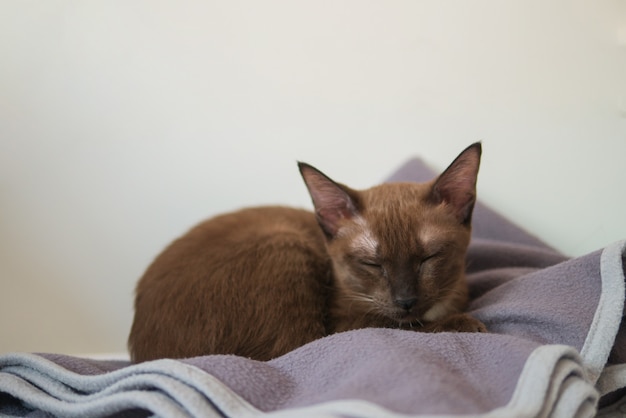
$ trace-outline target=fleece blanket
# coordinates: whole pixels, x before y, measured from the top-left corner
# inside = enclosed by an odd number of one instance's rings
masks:
[[[569,259],[480,203],[475,208],[473,237],[466,262],[471,291],[470,312],[487,325],[489,334],[459,333],[430,334],[396,329],[363,329],[328,336],[266,363],[229,355],[199,357],[180,360],[161,360],[135,365],[122,361],[94,360],[65,355],[20,353],[0,355],[0,415],[39,417],[141,417],[150,416],[173,417],[481,417],[485,418],[626,416],[626,326],[622,324],[625,294],[624,277],[626,242],[613,243],[588,255]],[[423,162],[415,158],[397,170],[388,181],[423,181],[434,175]]]

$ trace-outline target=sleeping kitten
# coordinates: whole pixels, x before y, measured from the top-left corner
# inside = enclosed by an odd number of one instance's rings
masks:
[[[246,209],[212,218],[200,224],[175,241],[156,258],[139,281],[136,291],[135,316],[129,339],[131,358],[136,362],[160,358],[178,358],[212,354],[234,354],[260,360],[273,359],[311,341],[336,332],[368,327],[388,327],[428,331],[485,332],[484,324],[463,312],[468,296],[464,273],[466,250],[470,239],[472,210],[476,199],[475,187],[482,147],[477,142],[464,150],[439,177],[427,183],[391,183],[357,191],[335,182],[310,165],[300,163],[299,168],[312,199],[316,212],[283,207],[262,207]]]

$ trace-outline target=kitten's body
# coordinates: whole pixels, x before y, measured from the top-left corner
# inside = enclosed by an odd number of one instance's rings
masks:
[[[135,306],[136,313],[129,340],[133,362],[165,357],[176,358],[210,354],[235,354],[262,360],[274,358],[313,340],[335,332],[367,327],[391,327],[430,331],[485,331],[483,324],[463,312],[467,301],[467,287],[464,276],[465,254],[470,238],[470,222],[475,196],[475,184],[480,156],[480,144],[474,144],[461,154],[443,174],[431,182],[383,184],[364,191],[356,191],[334,182],[312,167],[301,163],[300,168],[317,212],[281,207],[251,208],[216,217],[204,222],[170,245],[150,266],[138,284]]]

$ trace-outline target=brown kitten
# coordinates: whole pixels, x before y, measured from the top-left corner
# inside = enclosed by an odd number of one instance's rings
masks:
[[[174,242],[157,257],[140,280],[136,289],[135,316],[129,339],[131,359],[137,362],[166,357],[177,358],[213,354],[234,354],[261,360],[277,357],[311,341],[336,332],[367,327],[390,327],[429,331],[485,332],[484,324],[464,313],[468,295],[464,273],[466,250],[470,239],[472,210],[476,199],[475,187],[482,147],[477,143],[467,147],[439,177],[427,183],[396,183],[384,184],[362,191],[356,191],[335,182],[313,167],[300,162],[299,168],[313,201],[315,212],[282,207],[251,208],[215,217],[202,223]]]

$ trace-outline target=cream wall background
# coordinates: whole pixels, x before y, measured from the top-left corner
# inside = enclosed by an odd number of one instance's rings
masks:
[[[68,353],[123,351],[132,316],[132,293],[136,281],[151,260],[168,242],[204,217],[243,206],[271,203],[309,206],[309,200],[296,168],[296,159],[312,163],[335,179],[358,188],[376,184],[411,156],[421,156],[441,170],[468,144],[482,139],[485,151],[479,183],[479,198],[570,256],[584,254],[626,237],[626,4],[622,1],[383,1],[172,1],[133,0],[87,1],[0,1],[0,351],[50,351]]]

